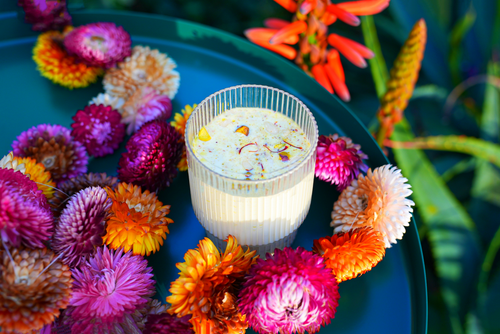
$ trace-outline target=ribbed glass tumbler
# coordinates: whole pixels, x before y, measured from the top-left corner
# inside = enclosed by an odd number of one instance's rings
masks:
[[[273,251],[274,247],[281,248],[291,245],[298,229],[307,215],[310,205],[313,187],[318,129],[314,117],[305,104],[287,92],[274,88],[256,85],[242,85],[224,89],[209,96],[197,106],[188,120],[186,128],[186,142],[190,189],[194,211],[199,221],[206,230],[207,234],[218,247],[223,248],[223,241],[230,234],[238,239],[239,244],[251,246],[263,255],[267,251]],[[234,108],[255,108],[266,109],[281,113],[295,121],[305,133],[310,145],[303,159],[267,175],[268,178],[260,180],[243,180],[231,178],[223,175],[223,171],[217,171],[201,162],[193,152],[193,141],[200,130],[218,115]]]

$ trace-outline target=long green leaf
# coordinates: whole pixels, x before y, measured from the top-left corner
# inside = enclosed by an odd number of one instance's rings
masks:
[[[453,28],[450,35],[450,41],[449,64],[450,70],[454,83],[457,84],[462,81],[461,77],[462,65],[462,51],[461,44],[463,39],[467,33],[472,27],[475,22],[476,18],[476,13],[474,9],[471,4],[470,8],[464,16],[460,19],[458,21]]]
[[[432,136],[412,139],[412,141],[404,142],[391,142],[390,146],[395,148],[410,149],[420,149],[437,150],[458,152],[471,155],[490,162],[500,167],[500,146],[484,140],[476,138],[463,136],[449,135],[451,136]]]
[[[386,90],[386,84],[389,78],[389,74],[387,68],[381,49],[373,18],[372,16],[362,16],[361,19],[362,25],[362,29],[366,46],[370,49],[375,53],[375,57],[369,60],[370,67],[375,85],[376,90],[379,98],[385,94]]]

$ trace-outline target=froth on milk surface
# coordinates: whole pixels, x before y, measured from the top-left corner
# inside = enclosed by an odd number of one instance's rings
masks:
[[[231,178],[246,180],[261,180],[276,176],[285,172],[298,162],[304,159],[310,149],[310,144],[304,132],[295,121],[280,113],[265,109],[253,108],[234,108],[223,113],[214,118],[211,122],[201,129],[193,141],[193,151],[200,161],[214,171]]]

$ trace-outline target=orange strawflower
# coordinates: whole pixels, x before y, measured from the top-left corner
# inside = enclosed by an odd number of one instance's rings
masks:
[[[28,157],[24,158],[14,157],[14,161],[16,161],[18,165],[24,164],[26,169],[25,174],[33,181],[37,183],[38,189],[42,191],[45,196],[49,199],[53,197],[54,191],[56,184],[51,178],[51,173],[45,169],[45,166],[41,163],[37,163],[36,160]]]
[[[67,52],[63,49],[62,44],[65,33],[69,32],[73,28],[69,28],[63,33],[56,31],[50,31],[40,34],[33,50],[33,58],[41,75],[49,79],[53,82],[61,85],[70,89],[86,87],[92,83],[96,82],[97,78],[104,73],[102,68],[88,66],[83,63],[78,61],[75,57],[69,56]]]
[[[339,97],[345,101],[350,101],[350,95],[345,83],[344,71],[340,60],[339,53],[356,66],[364,68],[368,65],[365,60],[374,57],[373,52],[361,44],[333,33],[328,36],[328,26],[334,23],[337,19],[355,27],[361,23],[357,16],[378,14],[388,6],[390,0],[369,0],[353,1],[334,4],[329,0],[274,0],[294,15],[291,22],[274,18],[267,19],[264,23],[267,28],[252,28],[245,31],[247,38],[254,43],[277,53],[288,59],[293,60],[308,74],[313,77],[332,94],[336,92]],[[328,49],[329,44],[334,49]],[[297,48],[290,46],[297,44]]]
[[[338,283],[352,279],[370,270],[380,262],[385,254],[385,246],[383,234],[369,227],[364,227],[346,232],[341,232],[330,237],[321,238],[313,241],[313,252],[322,256],[325,260],[326,267],[331,269],[336,278]]]
[[[149,255],[158,251],[164,240],[169,232],[168,225],[174,222],[166,216],[170,211],[170,205],[165,205],[157,199],[156,193],[151,193],[146,189],[143,193],[140,187],[122,182],[114,190],[108,186],[106,190],[113,202],[110,211],[111,216],[107,224],[106,234],[103,238],[103,242],[111,248],[116,249],[122,247],[126,253],[133,248],[133,255]]]
[[[180,271],[178,279],[172,283],[169,291],[173,294],[166,299],[171,305],[169,313],[179,316],[192,315],[191,321],[197,333],[243,333],[247,326],[244,316],[239,312],[236,301],[237,287],[251,266],[256,261],[255,252],[248,249],[244,251],[235,238],[230,235],[227,240],[227,246],[225,251],[222,255],[209,238],[205,238],[199,242],[197,249],[187,251],[184,257],[185,262],[176,265]]]
[[[175,129],[179,133],[184,137],[185,133],[186,125],[188,119],[195,108],[196,108],[197,104],[193,104],[192,106],[186,104],[185,109],[181,109],[181,113],[176,113],[174,116],[174,120],[170,123]],[[186,171],[188,168],[185,148],[184,148],[181,159],[177,166],[180,171]]]

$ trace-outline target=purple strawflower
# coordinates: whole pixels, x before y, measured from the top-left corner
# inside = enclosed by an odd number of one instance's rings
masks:
[[[94,333],[93,329],[98,331],[103,328],[122,327],[136,324],[128,324],[133,313],[139,308],[149,302],[155,291],[152,269],[147,266],[147,261],[141,256],[136,256],[129,252],[124,254],[122,249],[112,251],[105,246],[97,249],[96,254],[72,271],[73,279],[73,293],[67,313],[68,319],[66,323],[71,324],[73,333],[77,332]]]
[[[266,254],[266,260],[258,259],[256,264],[251,267],[239,296],[239,305],[241,313],[245,315],[249,325],[259,333],[286,334],[297,332],[302,333],[307,330],[310,334],[318,331],[322,325],[328,324],[335,315],[339,297],[337,281],[330,269],[325,268],[324,262],[322,257],[300,247],[295,250],[287,247],[283,250],[276,249],[274,255]]]
[[[114,23],[106,22],[98,22],[80,26],[72,30],[64,39],[64,45],[69,54],[74,55],[89,65],[98,67],[109,68],[131,55],[131,39],[129,34],[121,27],[117,27]]]
[[[25,21],[33,25],[32,29],[36,31],[58,30],[68,25],[71,25],[71,17],[67,11],[66,2],[65,0],[18,0],[18,5],[24,8],[25,14]]]
[[[19,247],[22,244],[32,248],[41,248],[45,247],[43,242],[48,240],[52,234],[53,226],[53,216],[50,210],[47,200],[42,191],[38,189],[37,184],[21,173],[12,169],[8,169],[0,168],[0,236],[2,241],[15,247]]]
[[[359,174],[360,170],[364,172],[368,171],[368,166],[362,161],[369,158],[360,149],[360,145],[352,143],[351,139],[347,137],[339,137],[337,134],[328,136],[321,135],[318,141],[315,174],[320,180],[326,181],[337,185],[337,188],[340,192],[352,183],[352,180],[356,179]]]
[[[153,120],[166,120],[171,117],[172,109],[171,99],[166,95],[159,94],[156,90],[151,87],[146,85],[138,88],[122,107],[123,113],[123,122],[127,124],[127,134],[131,134],[134,132],[138,131],[141,126],[146,123]]]
[[[21,133],[12,144],[14,156],[21,157],[30,157],[35,159],[38,163],[42,163],[47,171],[50,171],[53,180],[59,182],[72,178],[87,171],[88,157],[85,149],[80,142],[76,141],[72,138],[70,130],[62,126],[58,125],[41,124]]]
[[[101,157],[113,153],[119,146],[125,135],[125,124],[121,123],[121,116],[118,111],[113,110],[111,106],[97,105],[93,105],[86,106],[83,110],[79,110],[73,118],[74,122],[71,126],[73,129],[71,133],[75,140],[83,143],[90,156]]]
[[[167,187],[177,174],[177,165],[181,157],[184,144],[180,134],[170,125],[163,121],[157,120],[146,123],[129,140],[126,146],[127,152],[123,153],[119,163],[118,176],[121,181],[134,184],[151,191],[156,191]]]
[[[180,334],[194,334],[193,326],[189,321],[191,316],[178,317],[175,315],[171,315],[167,313],[162,313],[160,314],[153,314],[147,316],[147,321],[145,329],[143,332],[145,334],[169,334],[173,333]]]
[[[105,226],[108,215],[108,210],[113,202],[109,199],[105,190],[99,187],[90,187],[82,190],[75,195],[71,197],[69,203],[63,211],[58,221],[51,246],[56,254],[63,254],[62,261],[70,267],[76,267],[89,256],[94,254],[97,247],[102,246],[103,242],[102,238],[105,233]]]

